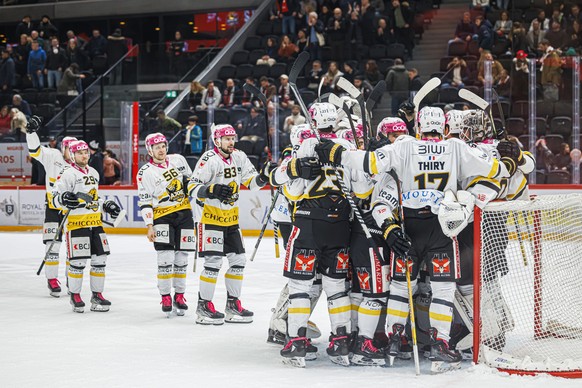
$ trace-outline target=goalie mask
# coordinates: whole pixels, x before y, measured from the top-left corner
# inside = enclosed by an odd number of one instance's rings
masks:
[[[449,136],[457,137],[460,135],[464,117],[467,111],[457,110],[449,110],[445,115],[446,120],[445,129],[447,130],[446,135]]]
[[[484,140],[492,137],[492,131],[491,122],[483,110],[468,110],[464,116],[460,134],[460,139],[468,143],[475,142],[475,143],[484,141]]]
[[[337,119],[337,111],[334,105],[327,103],[314,103],[309,109],[309,113],[314,125],[317,130],[324,130],[327,132],[331,131],[332,129],[336,127]]]
[[[418,129],[421,134],[428,133],[433,133],[437,134],[444,135],[445,121],[445,117],[444,113],[442,109],[437,107],[428,107],[428,106],[421,109],[418,114]]]
[[[220,141],[222,137],[229,136],[235,136],[235,142],[238,141],[236,131],[231,125],[227,124],[222,124],[220,125],[213,125],[211,129],[211,134],[213,142],[216,147],[220,148]]]

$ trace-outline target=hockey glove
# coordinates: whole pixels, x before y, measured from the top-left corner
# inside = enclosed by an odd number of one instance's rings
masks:
[[[341,158],[342,154],[345,149],[343,146],[330,140],[326,139],[322,139],[320,143],[315,146],[315,150],[318,156],[320,161],[323,163],[341,164]]]
[[[270,161],[266,161],[259,173],[259,179],[265,184],[269,182],[270,180],[270,176],[272,172],[276,167],[277,169],[277,163],[272,162]]]
[[[411,247],[411,242],[409,237],[405,234],[403,232],[400,226],[392,220],[386,220],[382,226],[383,232],[383,236],[387,244],[397,257],[405,258],[409,251]]]
[[[321,173],[321,165],[318,159],[314,157],[306,157],[298,159],[296,158],[291,159],[287,167],[287,172],[288,176],[292,179],[300,178],[308,180],[313,180],[317,178]]]
[[[120,215],[121,209],[115,202],[111,200],[108,200],[104,202],[103,206],[103,210],[108,214],[112,216],[112,218],[116,218]]]
[[[217,199],[223,202],[229,201],[233,194],[233,188],[230,186],[222,184],[212,184],[206,187],[206,198],[213,199]]]
[[[496,127],[495,139],[502,140],[506,139],[506,133],[505,128],[501,127]]]
[[[37,117],[36,115],[31,117],[26,126],[26,132],[30,134],[35,133],[39,130],[42,123],[42,119],[38,116]]]
[[[502,158],[504,157],[508,157],[512,159],[519,165],[521,165],[525,163],[522,152],[518,144],[507,140],[504,140],[499,142],[497,146],[497,150]]]
[[[66,207],[69,209],[75,209],[81,206],[79,199],[75,193],[67,191],[68,192],[64,192],[61,196],[61,203]]]
[[[368,149],[368,151],[372,152],[387,145],[391,144],[391,142],[386,136],[382,134],[378,134],[379,139],[377,139],[371,138],[369,142]]]

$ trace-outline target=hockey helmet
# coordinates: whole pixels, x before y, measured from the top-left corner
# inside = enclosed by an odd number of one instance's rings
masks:
[[[167,139],[163,134],[158,132],[159,133],[155,133],[147,135],[145,139],[145,146],[147,151],[149,155],[153,157],[152,153],[152,149],[154,145],[162,143],[165,143],[167,148],[168,147],[168,143]]]
[[[236,141],[237,134],[235,129],[231,125],[227,124],[221,124],[219,125],[213,125],[211,129],[211,133],[213,142],[216,147],[220,147],[220,138],[227,136],[234,136]]]
[[[71,154],[72,155],[73,155],[78,152],[84,150],[89,150],[89,146],[88,145],[85,141],[81,140],[76,140],[69,143],[69,150]]]
[[[461,127],[460,139],[468,143],[471,142],[481,142],[493,136],[490,118],[481,110],[470,110],[465,113]]]
[[[448,135],[460,135],[463,122],[465,116],[467,111],[457,110],[453,110],[448,111],[445,115],[446,121],[446,126],[448,126]]]
[[[418,128],[420,133],[437,133],[443,136],[445,125],[445,117],[444,113],[442,109],[437,107],[430,107],[428,106],[421,109],[418,114]]]
[[[314,103],[309,109],[309,113],[312,120],[317,130],[333,128],[332,129],[336,127],[337,119],[337,111],[335,106],[329,103]]]
[[[392,133],[403,133],[407,135],[408,131],[406,124],[402,119],[395,117],[386,117],[378,124],[377,129],[377,133],[387,136]]]
[[[294,125],[291,129],[290,135],[290,139],[291,143],[294,148],[300,146],[304,139],[311,137],[307,133],[313,135],[309,124],[301,124],[299,125]]]

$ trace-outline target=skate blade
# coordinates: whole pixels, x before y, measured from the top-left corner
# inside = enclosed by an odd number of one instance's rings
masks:
[[[317,359],[317,352],[307,352],[305,357],[305,361],[313,361]]]
[[[224,320],[222,319],[214,319],[206,317],[198,317],[195,322],[196,324],[207,325],[222,325],[224,324]]]
[[[349,356],[345,355],[347,356],[329,356],[330,360],[334,363],[339,365],[347,367],[350,365]]]
[[[374,359],[360,355],[354,354],[352,358],[351,359],[351,363],[356,365],[363,366],[385,366],[387,361],[383,358],[379,359]]]
[[[223,321],[230,323],[252,323],[253,321],[253,316],[247,317],[243,317],[239,315],[233,315],[227,314],[225,320]]]
[[[393,355],[389,355],[387,356],[388,360],[388,363],[391,368],[394,364],[394,362],[396,358],[397,357]]]
[[[96,312],[108,312],[110,308],[110,306],[104,306],[96,304],[92,304],[90,310]]]
[[[431,373],[435,374],[442,373],[450,371],[457,370],[461,368],[460,364],[462,364],[460,362],[456,362],[450,363],[442,361],[432,361],[431,368]]]
[[[72,308],[73,312],[78,313],[84,313],[84,307],[74,307]]]
[[[60,291],[58,292],[50,292],[50,296],[57,298],[60,298]]]
[[[186,310],[176,308],[172,311],[175,312],[177,316],[184,316]]]
[[[305,368],[306,364],[305,363],[306,359],[303,357],[294,357],[290,358],[284,357],[283,358],[282,362],[287,365],[290,365],[299,368]]]
[[[281,345],[285,346],[285,342],[280,340],[279,340],[274,336],[269,335],[267,339],[267,343],[269,343]]]

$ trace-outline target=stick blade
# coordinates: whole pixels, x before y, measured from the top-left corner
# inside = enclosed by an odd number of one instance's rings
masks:
[[[125,209],[122,209],[119,214],[115,219],[113,222],[113,227],[118,227],[120,223],[124,220],[127,213]]]
[[[441,85],[441,81],[438,77],[433,77],[423,85],[423,86],[416,94],[413,99],[413,103],[416,109],[419,110],[420,104],[428,94]]]
[[[306,51],[302,51],[297,58],[293,64],[291,69],[289,73],[289,82],[295,84],[298,77],[301,72],[305,67],[310,58],[310,54]]]
[[[384,80],[380,80],[376,85],[370,94],[366,102],[366,105],[369,111],[372,111],[377,103],[378,103],[385,92],[386,90],[386,83]]]
[[[343,100],[335,94],[334,93],[330,93],[328,97],[328,102],[339,108],[341,108],[343,104]]]
[[[361,93],[353,84],[343,77],[340,77],[337,82],[337,86],[346,92],[353,98],[357,99],[360,97]]]
[[[266,98],[263,93],[261,93],[259,89],[254,85],[245,83],[242,88],[247,91],[249,93],[253,95],[258,97],[261,101],[264,107],[268,104]]]
[[[482,98],[469,90],[465,89],[460,89],[458,92],[459,97],[473,104],[483,110],[486,110],[489,104]]]

